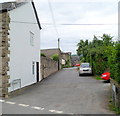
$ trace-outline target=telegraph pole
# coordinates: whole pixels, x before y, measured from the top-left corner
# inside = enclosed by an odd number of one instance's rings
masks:
[[[59,55],[58,64],[58,70],[60,70],[60,55],[58,54]],[[60,48],[60,38],[58,38],[58,51]]]
[[[60,47],[60,38],[58,38],[58,50]]]

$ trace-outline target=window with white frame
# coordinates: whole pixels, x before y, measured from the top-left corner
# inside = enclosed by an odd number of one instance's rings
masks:
[[[34,41],[35,37],[34,39],[34,33],[30,31],[30,45],[33,46],[34,46]]]

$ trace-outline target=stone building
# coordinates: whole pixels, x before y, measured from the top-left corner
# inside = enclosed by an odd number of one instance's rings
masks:
[[[75,64],[80,64],[80,57],[77,55],[72,55],[71,58],[71,63],[73,67]]]
[[[62,65],[67,65],[71,66],[71,52],[67,52],[67,53],[62,52]]]

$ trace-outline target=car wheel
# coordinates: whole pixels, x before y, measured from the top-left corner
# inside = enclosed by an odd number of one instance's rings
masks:
[[[110,79],[105,81],[108,83],[110,83]]]
[[[94,76],[93,72],[92,74],[91,72],[90,76]]]

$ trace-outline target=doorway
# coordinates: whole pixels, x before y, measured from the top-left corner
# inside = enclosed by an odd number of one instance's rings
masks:
[[[39,82],[39,62],[36,62],[36,81]]]

